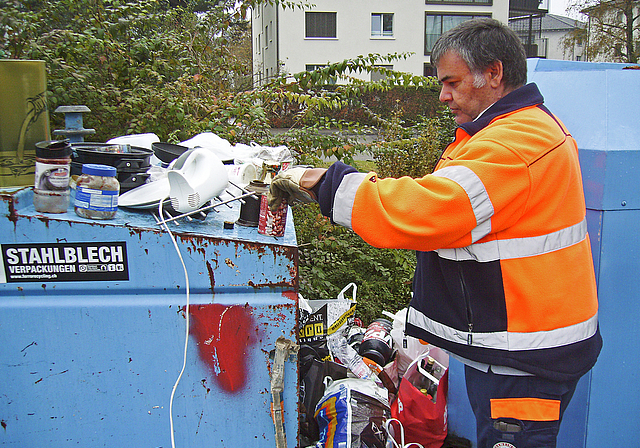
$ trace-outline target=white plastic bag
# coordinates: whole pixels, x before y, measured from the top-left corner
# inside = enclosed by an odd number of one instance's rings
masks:
[[[414,337],[405,334],[405,326],[406,322],[407,308],[403,308],[394,314],[385,311],[382,313],[393,320],[393,327],[391,331],[391,335],[397,348],[397,354],[395,359],[393,368],[397,371],[397,376],[398,380],[403,377],[410,364],[416,359],[422,355],[429,352],[429,344],[426,343]]]
[[[330,358],[327,346],[327,337],[335,333],[339,333],[346,336],[353,323],[355,314],[357,285],[350,283],[341,291],[335,299],[306,300],[299,294],[299,338],[301,350],[300,358],[304,361],[307,356],[312,356],[319,360],[329,360]],[[353,288],[352,298],[345,298],[345,293],[349,288]]]

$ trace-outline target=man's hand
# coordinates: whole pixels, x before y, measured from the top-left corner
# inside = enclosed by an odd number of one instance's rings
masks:
[[[273,178],[267,198],[270,209],[273,211],[277,210],[283,198],[287,198],[291,202],[299,201],[306,203],[316,202],[317,198],[312,188],[318,183],[326,171],[326,169],[320,168],[292,168],[283,171]]]

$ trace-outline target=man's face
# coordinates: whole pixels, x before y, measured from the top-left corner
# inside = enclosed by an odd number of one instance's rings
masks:
[[[473,120],[500,97],[492,87],[492,83],[488,82],[491,78],[489,70],[479,74],[472,73],[464,60],[455,51],[448,51],[439,59],[437,67],[437,77],[442,83],[439,99],[448,105],[454,115],[457,124],[465,123]]]

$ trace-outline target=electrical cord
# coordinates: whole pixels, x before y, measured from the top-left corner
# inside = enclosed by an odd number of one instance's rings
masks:
[[[185,332],[185,338],[183,360],[183,364],[178,377],[172,389],[169,406],[170,422],[171,448],[175,448],[174,426],[173,419],[173,402],[175,393],[182,376],[186,368],[190,321],[189,306],[190,308],[190,287],[188,274],[185,263],[180,251],[176,240],[173,234],[168,227],[166,222],[162,222],[162,226],[169,235],[183,267],[186,286],[186,302],[185,315],[186,319]],[[158,208],[158,212],[161,220],[163,216],[163,203],[168,197],[160,201]]]

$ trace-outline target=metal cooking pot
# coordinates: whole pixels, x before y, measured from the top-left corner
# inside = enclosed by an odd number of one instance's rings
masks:
[[[118,171],[129,172],[135,172],[146,171],[150,166],[150,159],[153,151],[145,148],[126,145],[118,145],[102,143],[72,143],[73,161],[82,164],[102,164],[115,167]]]

